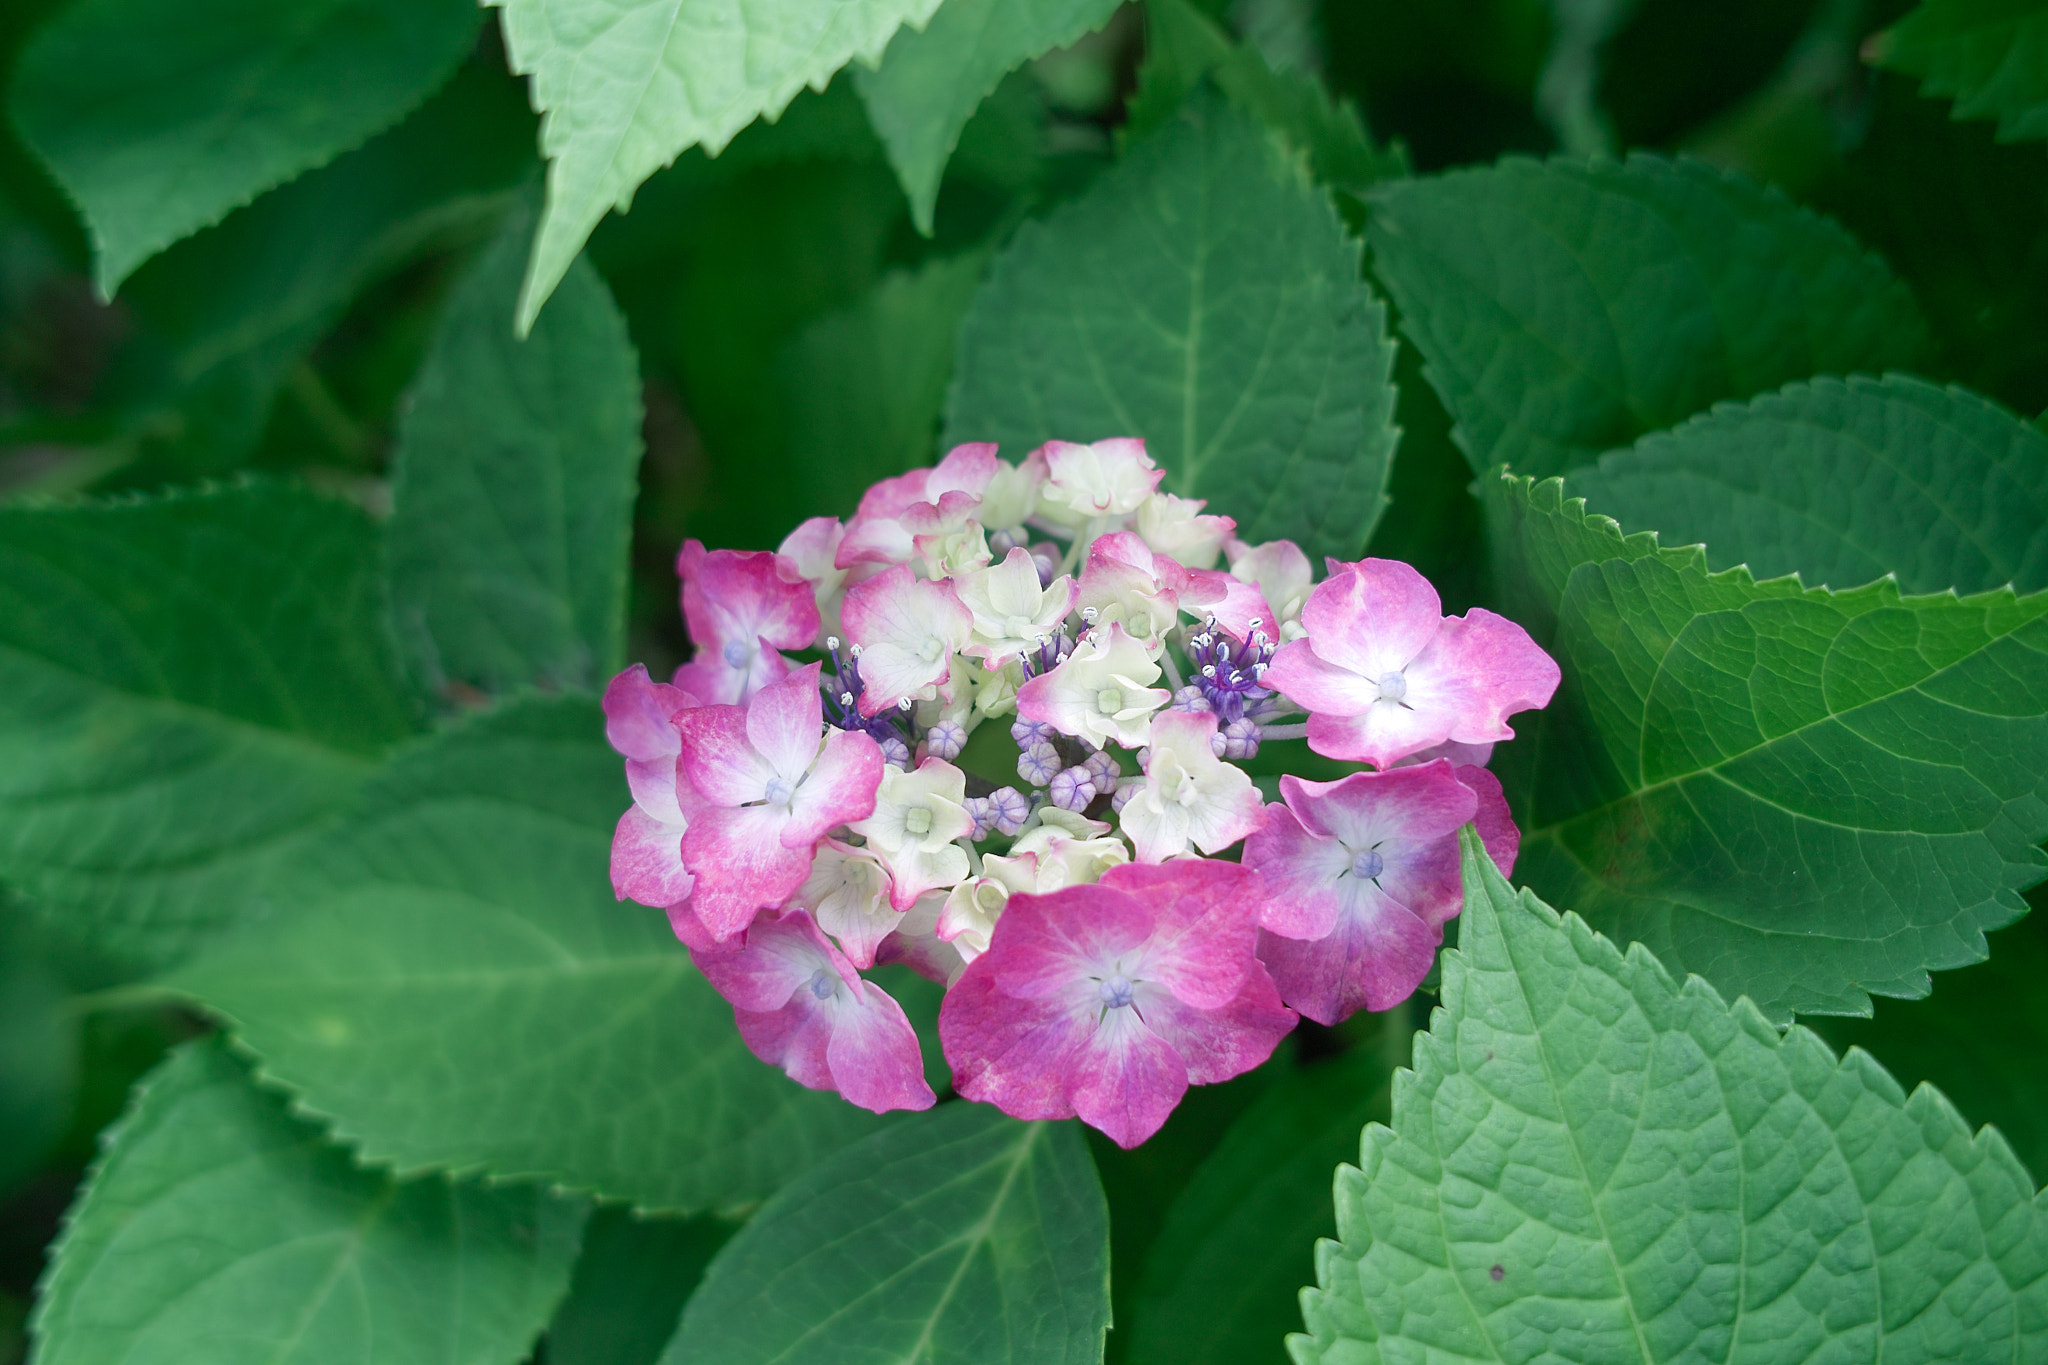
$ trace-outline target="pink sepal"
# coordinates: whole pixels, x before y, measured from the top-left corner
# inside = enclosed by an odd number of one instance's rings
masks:
[[[611,851],[610,871],[616,898],[659,908],[689,897],[694,881],[684,864],[681,845],[685,830],[681,824],[660,821],[637,805],[627,808],[617,825]]]

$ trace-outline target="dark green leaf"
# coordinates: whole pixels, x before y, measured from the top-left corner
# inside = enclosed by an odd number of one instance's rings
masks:
[[[639,376],[624,322],[597,273],[584,261],[571,266],[550,308],[522,342],[506,322],[521,279],[531,215],[517,215],[450,300],[408,403],[394,465],[394,510],[390,534],[393,612],[416,673],[438,694],[452,681],[496,694],[529,683],[552,689],[598,686],[621,666],[628,543],[641,449]]]
[[[1568,491],[1623,524],[1656,529],[1667,544],[1704,542],[1710,570],[1744,564],[1760,579],[1799,573],[1807,583],[1852,588],[1892,572],[1905,593],[1980,592],[2009,584],[2024,593],[2048,586],[2048,437],[1995,405],[1966,391],[1895,375],[1880,381],[1862,377],[1797,384],[1744,405],[1726,404],[1670,432],[1654,434],[1569,476]]]
[[[1998,118],[2000,140],[2048,137],[2048,5],[2039,0],[1924,0],[1914,11],[1871,43],[1867,56],[1877,64],[1923,79],[1922,94],[1955,99],[1955,118]]]
[[[685,1303],[713,1255],[733,1233],[732,1224],[706,1217],[686,1220],[640,1217],[624,1207],[608,1206],[595,1211],[587,1225],[570,1290],[549,1327],[545,1346],[545,1365],[653,1365],[676,1330]]]
[[[1245,115],[1200,96],[1077,199],[1019,232],[974,301],[962,331],[947,420],[947,443],[998,440],[1018,456],[1048,439],[1144,438],[1175,493],[1207,499],[1251,540],[1291,536],[1313,555],[1358,553],[1378,517],[1397,433],[1385,310],[1359,276],[1358,252],[1329,202]]]
[[[163,965],[261,909],[260,888],[276,862],[349,801],[381,750],[410,730],[413,706],[395,681],[383,613],[379,536],[355,507],[288,487],[256,485],[202,494],[56,508],[0,507],[0,874],[39,900],[65,931],[113,957],[144,968]]]
[[[1008,72],[1052,49],[1067,46],[1107,22],[1122,0],[946,0],[922,30],[899,29],[876,69],[855,69],[855,83],[907,195],[918,230],[930,236],[942,174],[970,117]]]
[[[1338,1240],[1317,1247],[1319,1289],[1303,1296],[1310,1336],[1291,1338],[1297,1362],[1546,1358],[1577,1362],[1717,1361],[1754,1365],[1831,1360],[2030,1361],[2048,1347],[2048,1207],[1999,1135],[1971,1132],[1946,1098],[1924,1085],[1910,1096],[1865,1053],[1838,1057],[1803,1027],[1782,1035],[1743,1001],[1730,1006],[1697,977],[1680,983],[1640,945],[1624,953],[1581,921],[1508,886],[1467,830],[1459,948],[1444,954],[1444,1001],[1394,1096],[1392,1126],[1366,1129],[1359,1168],[1338,1169]]]
[[[1376,269],[1402,311],[1402,328],[1428,361],[1426,373],[1456,420],[1459,443],[1478,472],[1504,461],[1537,476],[1564,472],[1725,399],[1742,399],[1815,374],[1918,367],[1930,350],[1927,333],[1911,295],[1834,223],[1711,166],[1638,154],[1624,162],[1508,159],[1493,167],[1389,184],[1374,193],[1370,227]]]
[[[849,515],[871,482],[931,462],[953,357],[954,337],[985,266],[985,256],[976,254],[929,261],[915,271],[893,271],[857,302],[811,323],[784,351],[777,368],[790,449],[798,454],[796,486],[780,490],[796,515]]]
[[[188,1043],[142,1082],[130,1112],[107,1137],[105,1150],[58,1244],[33,1321],[40,1365],[128,1365],[203,1361],[210,1365],[511,1365],[521,1359],[567,1285],[586,1206],[530,1188],[489,1188],[435,1178],[402,1183],[366,1170],[252,1083],[245,1068],[214,1041]]]
[[[1314,1277],[1313,1241],[1333,1233],[1330,1171],[1355,1152],[1359,1131],[1367,1122],[1388,1117],[1388,1067],[1374,1052],[1363,1049],[1284,1075],[1241,1116],[1195,1174],[1171,1209],[1147,1259],[1128,1346],[1129,1359],[1195,1365],[1283,1360],[1283,1336],[1299,1323],[1298,1290]]]
[[[38,1165],[67,1128],[79,1084],[80,1044],[78,1021],[70,1010],[67,986],[50,957],[39,925],[27,912],[9,904],[4,892],[0,892],[0,1200],[5,1200]]]
[[[580,698],[519,702],[438,735],[395,761],[363,796],[360,815],[326,841],[280,887],[294,913],[237,938],[172,978],[226,1018],[267,1076],[295,1091],[304,1110],[333,1118],[338,1136],[404,1173],[433,1168],[539,1178],[657,1210],[741,1210],[879,1120],[830,1094],[805,1091],[748,1053],[729,1009],[696,972],[659,911],[614,901],[606,873],[610,831],[629,800],[597,706]]]
[[[466,0],[307,0],[286,6],[261,0],[208,0],[168,8],[147,0],[80,0],[68,6],[26,47],[14,79],[13,110],[26,136],[82,208],[97,249],[96,281],[108,297],[143,260],[264,192],[335,157],[403,117],[448,76],[472,45],[480,17]]]
[[[1496,760],[1525,832],[1517,874],[1621,942],[1642,941],[1672,968],[1704,975],[1729,997],[1746,993],[1774,1019],[1795,1011],[1867,1014],[1869,993],[1918,997],[1929,990],[1928,972],[1982,960],[1984,934],[2023,913],[2019,892],[2043,878],[2048,814],[2048,594],[1904,597],[1889,580],[1837,594],[1787,578],[1758,583],[1743,569],[1710,576],[1700,550],[1658,549],[1650,535],[1628,537],[1562,494],[1560,484],[1502,477],[1487,489],[1497,546],[1521,546],[1505,567],[1554,603],[1554,633],[1540,616],[1530,618],[1564,670],[1559,695]]]
[[[716,1257],[662,1360],[678,1365],[753,1365],[772,1361],[937,1363],[968,1360],[991,1365],[1100,1361],[1109,1314],[1107,1216],[1096,1174],[1076,1124],[1020,1123],[986,1107],[950,1102],[846,1149],[779,1192]]]

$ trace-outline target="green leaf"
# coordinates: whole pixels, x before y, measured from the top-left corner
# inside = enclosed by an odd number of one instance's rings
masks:
[[[663,1358],[674,1365],[743,1365],[772,1361],[841,1362],[1098,1362],[1109,1317],[1107,1210],[1093,1166],[1076,1124],[1020,1123],[987,1107],[955,1102],[918,1115],[839,1153],[778,1193],[716,1257]]]
[[[1359,252],[1330,203],[1248,118],[1212,99],[1197,97],[1156,135],[1137,143],[1080,198],[1020,230],[977,296],[961,329],[945,442],[999,441],[1019,455],[1047,440],[1140,436],[1167,474],[1165,487],[1235,517],[1246,540],[1294,537],[1311,554],[1356,555],[1380,514],[1394,445],[1393,343],[1386,333],[1385,310],[1360,276]]]
[[[594,268],[579,260],[565,277],[554,308],[522,342],[505,323],[520,280],[531,215],[516,215],[448,303],[401,422],[394,471],[391,565],[393,612],[416,674],[440,694],[452,682],[496,693],[532,683],[552,690],[600,686],[622,663],[628,545],[642,444],[638,366],[623,319]]]
[[[1555,628],[1530,618],[1564,671],[1559,695],[1495,761],[1525,831],[1517,871],[1544,897],[1571,906],[1618,942],[1642,941],[1675,971],[1696,972],[1782,1021],[1791,1011],[1868,1014],[1868,993],[1916,997],[1930,989],[1927,972],[1983,960],[1983,935],[2023,913],[2019,892],[2043,879],[2048,815],[2048,594],[1903,597],[1889,580],[1839,594],[1781,579],[1759,583],[1743,568],[1709,575],[1701,551],[1662,549],[1565,499],[1559,482],[1502,477],[1486,491],[1506,573],[1553,595]]]
[[[710,1259],[732,1234],[733,1225],[710,1217],[684,1220],[641,1217],[622,1206],[606,1206],[595,1211],[586,1227],[571,1287],[548,1329],[544,1359],[547,1365],[653,1365],[675,1332],[686,1300],[699,1282]]]
[[[970,117],[1006,74],[1047,51],[1069,45],[1108,22],[1122,0],[946,0],[922,30],[902,29],[890,42],[878,68],[855,70],[855,83],[907,195],[917,229],[929,237],[943,172]]]
[[[1129,1360],[1224,1365],[1283,1358],[1282,1337],[1299,1322],[1298,1288],[1313,1275],[1313,1241],[1335,1231],[1330,1202],[1330,1170],[1354,1151],[1358,1132],[1369,1121],[1388,1116],[1388,1067],[1374,1052],[1361,1050],[1284,1075],[1237,1120],[1173,1205],[1146,1261],[1127,1350]]]
[[[1625,162],[1507,159],[1494,166],[1382,186],[1371,198],[1370,234],[1376,270],[1401,312],[1403,330],[1427,359],[1426,373],[1457,423],[1456,436],[1476,472],[1503,461],[1537,476],[1564,472],[1725,399],[1742,399],[1814,374],[1918,368],[1930,351],[1927,330],[1908,291],[1838,226],[1768,191],[1705,164],[1636,154]]]
[[[1955,99],[1955,118],[1998,118],[2001,141],[2048,137],[2048,5],[2039,0],[1925,0],[1899,23],[1870,41],[1866,56],[1876,64],[1921,78],[1924,95]]]
[[[176,410],[175,443],[182,468],[206,473],[233,468],[261,434],[274,395],[287,373],[337,321],[358,291],[427,249],[466,245],[488,236],[511,200],[512,187],[533,168],[533,120],[516,82],[489,65],[474,61],[402,124],[175,246],[139,269],[121,293],[147,331],[146,344],[159,350],[152,379]]]
[[[499,0],[511,67],[532,78],[533,105],[545,113],[541,147],[550,160],[547,202],[521,293],[516,324],[524,334],[600,219],[614,206],[624,212],[643,179],[693,145],[715,154],[757,116],[776,117],[805,85],[819,89],[852,58],[874,66],[900,25],[923,26],[939,0],[845,0],[827,6],[805,0]]]
[[[63,9],[26,47],[14,77],[13,111],[25,136],[82,209],[97,250],[95,280],[107,298],[143,260],[264,192],[328,161],[399,120],[445,80],[473,45],[480,19],[466,0],[309,0],[285,6],[260,0],[209,0],[167,8],[147,0],[79,0]]]
[[[278,889],[294,911],[235,939],[170,978],[227,1019],[266,1077],[295,1091],[302,1110],[331,1118],[338,1137],[404,1174],[432,1168],[538,1178],[661,1211],[741,1210],[880,1120],[830,1094],[804,1090],[747,1052],[726,1005],[696,972],[659,911],[614,901],[606,872],[611,829],[630,800],[593,701],[526,699],[439,734],[395,760],[363,795],[360,814],[318,848]]]
[[[984,253],[930,260],[915,270],[892,271],[856,302],[817,320],[797,336],[778,359],[777,376],[796,480],[781,494],[790,514],[848,515],[870,483],[932,461],[940,414],[953,364],[955,334],[987,263]]]
[[[1667,433],[1657,433],[1568,477],[1568,492],[1624,524],[1655,528],[1669,544],[1704,542],[1710,570],[1744,564],[1761,579],[1797,573],[1810,583],[1852,588],[1892,572],[1905,593],[1982,592],[2008,584],[2025,593],[2048,587],[2048,438],[1985,398],[1896,374],[1881,381],[1861,377],[1796,384],[1742,406],[1726,404]]]
[[[2048,1206],[1995,1130],[1972,1135],[1951,1104],[1930,1086],[1908,1095],[1864,1052],[1838,1057],[1804,1027],[1782,1035],[1743,1001],[1730,1006],[1698,977],[1679,982],[1639,944],[1625,954],[1575,915],[1559,913],[1502,880],[1468,829],[1459,948],[1445,953],[1443,1005],[1395,1086],[1392,1125],[1366,1128],[1358,1168],[1338,1168],[1336,1203],[1340,1240],[1317,1247],[1319,1289],[1303,1295],[1308,1335],[1289,1339],[1297,1362],[1548,1359],[1603,1363],[1711,1360],[1746,1365],[1825,1360],[1946,1361],[2035,1360],[2048,1345]]]
[[[1307,156],[1317,181],[1355,192],[1380,181],[1410,174],[1406,151],[1398,144],[1384,149],[1374,143],[1353,103],[1334,99],[1315,76],[1303,70],[1273,67],[1252,45],[1233,44],[1222,28],[1188,0],[1148,0],[1146,50],[1121,136],[1127,139],[1142,137],[1165,125],[1206,75],[1237,105],[1283,136],[1298,151]]]
[[[48,952],[41,926],[26,912],[8,903],[4,890],[0,892],[0,1199],[9,1199],[26,1177],[31,1176],[67,1129],[79,1089],[81,1048],[78,1018],[71,1012],[68,987]]]
[[[410,731],[414,706],[395,681],[383,618],[379,534],[355,507],[288,486],[250,485],[227,490],[103,504],[0,508],[0,875],[40,902],[67,934],[126,964],[147,969],[171,962],[262,908],[258,895],[273,866],[348,802],[384,748]]]
[[[434,1178],[402,1183],[363,1168],[250,1082],[246,1069],[214,1041],[184,1045],[140,1084],[129,1114],[104,1138],[105,1149],[59,1239],[32,1323],[39,1365],[145,1365],[203,1361],[211,1365],[321,1365],[374,1360],[388,1365],[515,1365],[567,1287],[586,1207],[530,1187],[492,1188]]]

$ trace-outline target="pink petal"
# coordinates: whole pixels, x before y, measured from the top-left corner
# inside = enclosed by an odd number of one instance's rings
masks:
[[[1264,966],[1256,966],[1246,976],[1237,995],[1217,1009],[1197,1009],[1161,990],[1141,994],[1138,1004],[1149,1027],[1174,1049],[1183,1061],[1191,1084],[1212,1084],[1227,1080],[1261,1065],[1299,1021],[1294,1011],[1287,1008]]]
[[[1325,1025],[1334,1025],[1362,1007],[1374,1011],[1389,1009],[1409,997],[1428,973],[1442,939],[1442,928],[1427,924],[1390,898],[1379,894],[1368,907],[1341,922],[1331,934],[1313,943],[1261,932],[1258,951],[1283,999],[1303,1015]]]
[[[697,806],[735,807],[762,800],[776,773],[749,742],[746,710],[739,705],[703,705],[681,713],[674,719],[681,747],[678,766],[683,785],[677,794],[694,820]]]
[[[697,953],[737,951],[742,945],[743,939],[735,938],[721,944],[697,916],[694,906],[687,900],[667,905],[666,911],[673,933],[688,948]]]
[[[1395,705],[1373,705],[1359,714],[1341,716],[1312,711],[1308,721],[1307,740],[1312,751],[1346,761],[1365,762],[1381,768],[1391,767],[1402,758],[1444,741],[1453,718],[1449,711],[1433,706],[1411,708]]]
[[[769,551],[705,550],[701,543],[690,539],[679,552],[677,568],[682,580],[682,608],[692,641],[707,653],[735,644],[751,650],[759,640],[782,650],[808,647],[818,634],[819,622],[812,590],[793,561]]]
[[[679,750],[679,741],[669,719],[683,709],[697,705],[697,699],[676,687],[652,682],[644,665],[636,663],[610,680],[603,698],[607,741],[627,760],[648,761],[673,758]]]
[[[965,443],[953,447],[929,473],[922,501],[939,502],[947,492],[964,492],[978,502],[1000,467],[997,457],[998,445],[994,443]]]
[[[1066,1069],[1072,1105],[1080,1117],[1127,1150],[1137,1146],[1159,1130],[1189,1087],[1188,1068],[1179,1053],[1150,1029],[1133,1007],[1107,1010],[1086,1043],[1074,1049]]]
[[[761,687],[787,677],[791,667],[788,660],[775,651],[757,646],[753,652],[744,654],[742,663],[736,666],[728,662],[722,650],[700,650],[692,661],[679,667],[674,676],[676,685],[705,704],[737,704],[745,700]]]
[[[736,951],[693,954],[693,963],[720,995],[737,1008],[754,1014],[781,1010],[822,969],[842,979],[829,944],[801,910],[776,918],[762,919],[752,928]]]
[[[790,822],[782,837],[786,844],[813,845],[833,828],[872,816],[885,762],[877,742],[864,732],[833,729],[829,731],[809,775],[797,789],[790,807]]]
[[[1472,788],[1459,781],[1450,763],[1440,760],[1425,766],[1353,775],[1330,783],[1305,782],[1290,776],[1281,778],[1281,794],[1307,825],[1356,850],[1376,849],[1384,868],[1376,879],[1379,889],[1430,925],[1437,925],[1455,915],[1462,899],[1456,831],[1474,818],[1480,800]],[[1340,917],[1356,898],[1339,889]]]
[[[815,845],[790,848],[780,839],[787,815],[763,806],[737,808],[709,807],[693,811],[683,842],[683,861],[697,877],[690,901],[698,917],[714,938],[722,941],[746,928],[760,910],[782,905],[803,882],[812,861]]]
[[[965,643],[971,633],[973,616],[948,585],[917,579],[907,565],[897,565],[848,589],[842,616],[849,637],[864,648],[861,664],[863,690],[860,703],[863,714],[874,715],[947,678],[950,662],[946,654],[928,660],[918,651],[934,637],[953,649]]]
[[[1380,695],[1377,679],[1368,679],[1324,660],[1318,655],[1309,639],[1297,639],[1280,647],[1259,681],[1315,715],[1354,716],[1370,710]]]
[[[1493,742],[1470,744],[1447,740],[1441,744],[1408,756],[1392,766],[1417,766],[1440,758],[1449,760],[1454,766],[1473,766],[1484,767],[1489,763],[1495,746]]]
[[[824,1056],[833,1087],[849,1102],[877,1113],[893,1110],[924,1110],[937,1101],[924,1076],[918,1039],[899,1003],[874,983],[856,980],[847,999],[836,999],[827,1007],[832,1014],[831,1031]]]
[[[1408,697],[1412,705],[1440,708],[1451,717],[1444,737],[1469,744],[1513,738],[1505,716],[1546,705],[1560,683],[1560,668],[1517,623],[1477,607],[1464,617],[1446,620],[1442,632],[1408,670]]]
[[[672,755],[652,760],[628,760],[625,765],[628,788],[637,806],[659,821],[680,825],[685,821],[677,798],[677,758]]]
[[[1098,967],[1140,947],[1154,934],[1155,918],[1142,902],[1109,886],[1104,882],[1076,885],[1042,895],[1012,895],[994,929],[989,949],[973,965],[988,963],[1002,992],[1018,1000],[1056,998],[1075,992]],[[1096,988],[1087,983],[1086,994]]]
[[[776,775],[792,784],[802,777],[817,757],[824,727],[818,683],[822,665],[814,663],[791,673],[787,678],[760,689],[747,703],[745,723],[746,741]]]
[[[611,854],[611,878],[617,897],[660,909],[690,896],[693,879],[684,865],[681,848],[684,829],[680,822],[662,822],[636,806],[628,808],[617,824]]]
[[[893,519],[914,504],[928,500],[927,487],[933,471],[928,467],[921,467],[876,482],[865,491],[856,509],[856,519]]]
[[[1395,560],[1369,559],[1333,568],[1333,575],[1310,592],[1300,618],[1319,658],[1370,680],[1404,669],[1433,640],[1442,624],[1441,601],[1428,580],[1411,566]]]
[[[1288,937],[1313,940],[1327,935],[1334,928],[1340,906],[1334,883],[1348,868],[1352,857],[1333,838],[1308,828],[1291,808],[1277,803],[1267,807],[1267,825],[1247,839],[1243,855],[1244,865],[1258,870],[1264,879],[1268,893],[1260,925]]]
[[[915,554],[915,540],[910,530],[897,517],[873,518],[862,517],[849,524],[835,554],[835,568],[850,569],[861,564],[904,565]]]
[[[1484,767],[1464,765],[1454,769],[1459,781],[1474,791],[1479,801],[1475,819],[1483,845],[1504,878],[1510,875],[1518,856],[1520,839],[1519,830],[1512,817],[1499,779]]]
[[[986,953],[970,965],[944,997],[938,1025],[944,1055],[953,1073],[954,1088],[967,1099],[993,1104],[1007,1114],[1025,1120],[1070,1118],[1076,1114],[1065,1084],[1066,1060],[1093,1030],[1092,1020],[1085,1014],[1015,1000],[999,990]]]
[[[1190,586],[1180,597],[1181,609],[1199,618],[1214,617],[1219,628],[1239,641],[1249,641],[1254,629],[1262,630],[1269,640],[1278,640],[1279,634],[1273,610],[1257,587],[1218,570],[1189,570]]]
[[[1129,863],[1110,868],[1093,889],[1114,891],[1149,913],[1155,924],[1136,975],[1163,985],[1182,1001],[1197,1008],[1216,1008],[1235,998],[1246,975],[1255,971],[1256,926],[1266,899],[1265,885],[1255,870],[1238,864],[1197,858],[1181,858],[1158,864]],[[1007,909],[996,930],[999,935],[1011,911]]]

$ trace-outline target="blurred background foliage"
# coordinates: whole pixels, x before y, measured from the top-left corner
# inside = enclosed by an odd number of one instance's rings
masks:
[[[846,513],[866,483],[930,458],[960,320],[985,262],[1022,221],[1079,192],[1108,165],[1146,57],[1146,16],[1129,5],[1099,32],[1010,76],[973,117],[944,175],[931,234],[921,234],[846,73],[712,158],[688,151],[599,227],[587,252],[625,315],[640,360],[645,419],[627,655],[663,674],[686,649],[674,604],[673,554],[685,535],[719,546],[772,546],[803,516]],[[489,21],[454,77],[401,123],[168,249],[101,300],[79,218],[10,125],[0,124],[0,500],[143,491],[257,471],[293,474],[381,513],[402,408],[453,280],[538,186],[537,120]],[[1683,151],[1744,172],[1838,218],[1904,278],[1933,324],[1945,374],[2027,414],[2048,406],[2048,158],[2037,143],[2013,144],[1858,59],[1864,42],[1908,8],[1904,0],[1203,0],[1202,8],[1277,69],[1315,74],[1426,173],[1516,152]],[[14,1361],[42,1254],[94,1145],[134,1079],[201,1024],[143,992],[105,991],[16,905],[0,899],[0,1362]],[[1278,1083],[1273,1068],[1191,1096],[1161,1139],[1131,1154],[1095,1144],[1113,1206],[1117,1356],[1144,1345],[1189,1360],[1161,1310],[1136,1306],[1178,1194],[1207,1160],[1226,1187],[1257,1133],[1231,1124]],[[1903,1077],[1936,1079],[1974,1121],[1997,1121],[2040,1172],[2048,1136],[2027,1126],[2045,1099],[2000,1093],[2012,1071],[1976,1073],[1968,1002],[1996,994],[2033,995],[2048,952],[2038,914],[1995,937],[1991,962],[1959,974],[1938,1011],[1928,1002],[1880,1001],[1876,1020],[1828,1022],[1833,1041],[1868,1045]],[[1403,438],[1373,552],[1416,562],[1458,611],[1484,595],[1479,515],[1448,419],[1405,344],[1396,365]],[[1298,1039],[1302,1065],[1401,1057],[1422,1005]],[[10,80],[21,45],[59,0],[14,0],[0,8],[0,82]],[[1299,1178],[1326,1191],[1329,1163],[1348,1149],[1363,1113],[1338,1115]],[[648,1236],[621,1222],[592,1238]]]

